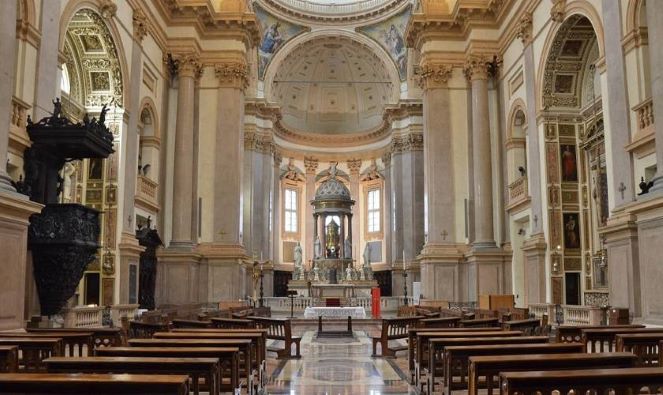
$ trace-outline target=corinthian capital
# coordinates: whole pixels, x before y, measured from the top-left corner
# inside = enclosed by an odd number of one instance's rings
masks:
[[[525,46],[531,42],[532,38],[533,20],[531,12],[525,12],[522,17],[518,25],[517,30],[517,36],[523,43]]]
[[[319,163],[318,159],[310,157],[305,157],[304,159],[304,163],[307,175],[308,174],[314,174],[318,167]]]
[[[424,90],[428,89],[441,88],[446,87],[448,81],[451,77],[453,72],[453,67],[448,64],[427,63],[422,66],[419,79],[419,86]]]
[[[361,169],[362,161],[359,159],[352,159],[347,161],[347,164],[351,175],[359,175],[360,169]]]
[[[466,78],[471,81],[476,80],[484,80],[488,79],[488,68],[489,62],[486,56],[482,54],[470,54],[467,59],[464,66],[464,71]]]
[[[133,35],[135,39],[139,42],[143,40],[147,34],[148,30],[148,21],[146,16],[143,11],[138,7],[133,14]]]
[[[184,53],[182,54],[169,54],[164,58],[164,62],[168,68],[169,71],[173,76],[197,78],[202,70],[198,55],[194,53]]]
[[[248,80],[249,72],[246,63],[239,61],[229,61],[229,62],[216,63],[214,67],[216,76],[219,80],[220,86],[227,87],[234,87],[244,90],[248,85]]]

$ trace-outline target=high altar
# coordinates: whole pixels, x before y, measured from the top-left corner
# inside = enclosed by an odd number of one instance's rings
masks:
[[[301,247],[295,247],[295,270],[288,286],[290,290],[295,290],[299,295],[323,298],[351,298],[357,296],[370,296],[370,289],[377,286],[377,282],[373,278],[370,263],[367,258],[362,266],[356,267],[352,252],[352,208],[355,202],[351,198],[349,190],[337,177],[336,165],[332,164],[328,172],[328,177],[317,189],[314,200],[312,201],[314,222],[313,246],[314,256],[308,271],[304,267],[301,260]]]

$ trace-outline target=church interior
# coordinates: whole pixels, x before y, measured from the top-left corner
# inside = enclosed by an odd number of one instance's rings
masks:
[[[663,393],[663,191],[663,128],[654,123],[663,117],[663,50],[663,0],[0,0],[0,161],[0,242],[0,394],[371,394],[492,394]]]

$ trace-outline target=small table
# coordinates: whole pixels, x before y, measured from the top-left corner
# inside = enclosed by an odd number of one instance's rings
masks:
[[[322,317],[344,319],[348,317],[351,317],[355,319],[366,319],[366,313],[364,307],[308,307],[305,309],[304,316],[306,318],[313,318]]]

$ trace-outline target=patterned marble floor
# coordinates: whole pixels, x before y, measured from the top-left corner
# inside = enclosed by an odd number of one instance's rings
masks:
[[[353,338],[316,338],[316,331],[306,330],[303,334],[301,344],[302,359],[271,361],[268,365],[269,382],[266,392],[270,394],[340,395],[349,395],[416,394],[415,390],[406,383],[406,354],[401,355],[396,359],[371,358],[371,340],[365,330],[355,330]]]

